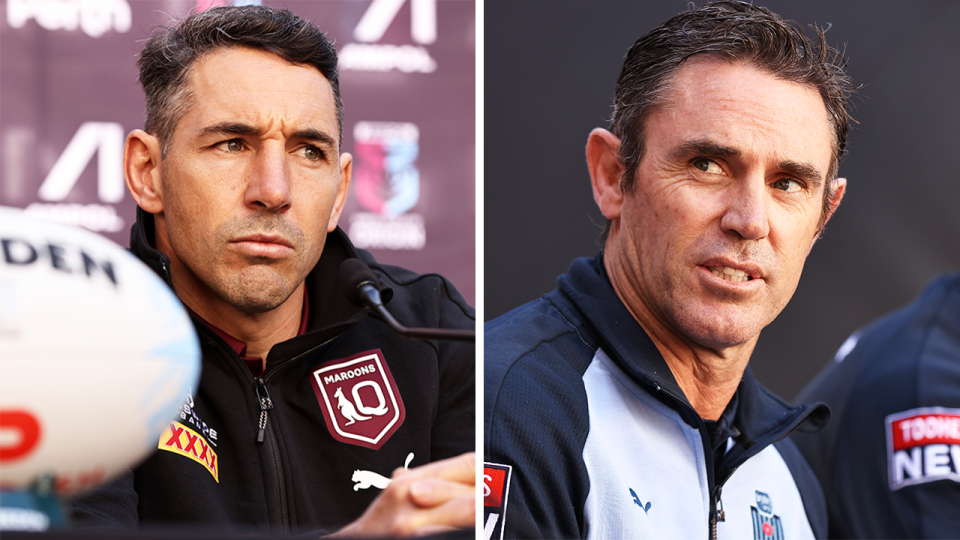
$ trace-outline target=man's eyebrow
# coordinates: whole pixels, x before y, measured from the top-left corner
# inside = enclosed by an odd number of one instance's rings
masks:
[[[248,135],[255,134],[259,131],[254,127],[248,124],[244,124],[239,122],[220,122],[206,127],[202,129],[200,134],[201,136],[226,134],[237,135]]]
[[[234,122],[224,121],[206,127],[201,130],[201,136],[216,135],[254,135],[260,132],[258,129],[251,125],[239,122]],[[322,130],[310,128],[295,131],[292,138],[296,138],[314,142],[321,145],[326,145],[336,147],[337,143],[336,139]]]
[[[322,130],[310,128],[294,131],[293,137],[325,145],[331,146],[335,148],[337,145],[337,140],[333,137]]]
[[[823,183],[823,176],[820,170],[815,166],[811,164],[797,162],[789,160],[777,162],[779,169],[794,177],[807,182],[810,186],[815,188],[819,186]]]
[[[741,151],[735,148],[722,145],[706,139],[695,139],[684,142],[672,149],[669,153],[669,157],[674,160],[679,160],[694,156],[725,157],[740,157]]]
[[[735,148],[722,145],[707,139],[695,139],[681,143],[668,154],[675,160],[679,160],[694,156],[719,157],[738,157],[742,155],[741,151]],[[811,164],[788,160],[784,160],[777,163],[777,167],[789,175],[805,181],[813,187],[823,184],[823,175],[817,167]]]

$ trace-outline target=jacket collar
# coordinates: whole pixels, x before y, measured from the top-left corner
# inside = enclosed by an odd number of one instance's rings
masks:
[[[652,394],[662,399],[664,394],[687,407],[678,409],[687,421],[696,426],[696,419],[688,418],[693,409],[656,346],[617,295],[604,270],[602,252],[592,259],[582,258],[574,261],[567,272],[558,279],[560,290],[578,309],[599,339],[603,349],[617,365],[636,381],[652,390]],[[829,419],[829,409],[823,404],[793,407],[758,383],[748,365],[738,387],[739,401],[734,424],[741,433],[740,441],[748,448],[756,443],[769,444],[782,438],[805,423],[803,430],[820,431]]]
[[[368,313],[369,309],[355,304],[339,288],[338,276],[340,264],[348,258],[359,258],[369,265],[376,263],[369,253],[355,248],[339,226],[333,233],[328,234],[320,260],[305,279],[310,303],[310,318],[306,333],[276,345],[270,352],[268,359],[278,356],[285,357],[319,346],[344,332],[356,324]],[[131,229],[130,251],[152,269],[173,288],[170,272],[170,258],[152,246],[155,235],[154,216],[138,207],[136,221]],[[388,303],[394,292],[388,287],[383,286],[381,281],[380,290],[384,303]]]

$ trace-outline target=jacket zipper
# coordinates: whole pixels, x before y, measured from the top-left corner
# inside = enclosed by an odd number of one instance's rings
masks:
[[[271,376],[282,370],[283,367],[299,360],[340,337],[350,329],[342,332],[296,356],[284,361],[260,377],[250,376],[254,385],[260,412],[256,442],[260,445],[266,441],[266,451],[270,469],[269,476],[273,478],[276,497],[274,503],[277,509],[279,523],[283,532],[289,534],[291,530],[287,505],[286,490],[276,436],[273,429],[267,430],[269,419],[268,413],[274,406],[266,385]],[[244,364],[244,372],[251,374]]]
[[[273,404],[266,386],[265,381],[261,376],[255,379],[255,389],[261,412],[259,422],[259,429],[257,439],[257,443],[263,443],[268,417],[267,415],[268,411],[273,409]]]
[[[760,451],[785,438],[797,428],[803,422],[801,421],[792,429],[783,434],[778,438],[764,445],[754,445],[753,449],[749,450],[739,457],[738,465],[734,466],[720,481],[716,480],[712,457],[709,459],[708,474],[708,485],[711,489],[709,516],[710,522],[710,540],[717,540],[718,536],[717,526],[719,522],[725,522],[725,514],[722,507],[721,494],[722,488],[726,481],[734,474],[741,464],[753,457]],[[695,410],[689,405],[661,387],[658,383],[654,382],[656,390],[665,394],[696,414]],[[706,439],[701,436],[705,449],[705,461],[707,461],[706,456],[713,456]]]
[[[720,496],[722,485],[715,485],[711,497],[711,515],[710,519],[711,523],[711,540],[717,540],[718,536],[718,522],[725,522],[725,514],[722,508],[722,502]]]
[[[705,428],[703,426],[702,420],[699,420],[701,437],[701,441],[704,448],[704,459],[707,471],[708,479],[708,487],[711,492],[709,514],[710,540],[718,540],[718,522],[725,522],[725,514],[722,508],[721,496],[722,486],[732,473],[724,478],[723,482],[717,483],[715,476],[714,465],[712,457],[712,450],[709,443],[709,437],[704,437]],[[691,406],[659,385],[658,383],[654,382],[656,390],[663,393],[691,411],[699,419],[700,417],[696,410]]]
[[[172,291],[173,288],[172,277],[164,259],[161,257],[159,258],[161,266],[164,276],[163,276],[166,282]]]
[[[291,530],[285,486],[282,473],[282,468],[279,455],[279,448],[274,430],[270,430],[267,434],[266,438],[268,453],[273,474],[276,493],[276,503],[278,511],[278,517],[282,532],[285,534],[290,534]]]
[[[263,443],[268,421],[268,411],[274,409],[273,404],[266,386],[266,379],[290,363],[298,361],[307,355],[328,344],[343,335],[347,330],[346,330],[296,356],[281,363],[272,370],[261,377],[256,377],[254,380],[255,389],[259,406],[261,411],[258,426],[259,427],[258,434],[256,439],[257,443]]]

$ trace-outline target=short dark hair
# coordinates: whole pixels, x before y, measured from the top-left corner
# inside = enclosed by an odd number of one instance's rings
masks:
[[[139,79],[146,95],[146,131],[157,136],[165,154],[176,125],[191,105],[192,97],[187,79],[197,60],[221,48],[244,47],[270,52],[291,63],[313,66],[329,81],[334,95],[338,125],[338,140],[342,140],[343,108],[340,96],[336,50],[325,34],[312,24],[289,11],[254,5],[213,8],[190,16],[178,24],[160,28],[147,40],[138,60],[140,72]]]
[[[844,73],[845,63],[842,53],[826,44],[823,30],[811,25],[815,40],[811,41],[797,23],[785,20],[768,9],[737,1],[719,0],[673,17],[636,41],[627,54],[617,82],[610,131],[621,140],[619,158],[624,169],[620,184],[625,191],[632,189],[644,150],[644,129],[647,118],[668,100],[670,84],[683,62],[697,55],[708,55],[733,62],[741,62],[771,74],[780,79],[816,88],[822,97],[833,129],[834,147],[825,189],[819,229],[823,228],[830,204],[835,196],[831,181],[836,177],[840,161],[844,153],[849,124],[852,119],[848,111],[848,100],[854,89],[851,79]],[[600,242],[604,244],[610,225],[609,220]]]

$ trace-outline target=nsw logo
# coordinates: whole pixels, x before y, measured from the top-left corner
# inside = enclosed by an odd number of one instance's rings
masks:
[[[751,514],[753,526],[753,536],[754,540],[784,540],[784,533],[781,518],[773,513],[773,505],[771,497],[765,492],[755,491],[757,506],[751,506]]]
[[[378,450],[400,426],[405,418],[405,409],[395,382],[379,349],[326,363],[314,371],[312,383],[330,433],[338,441]]]

